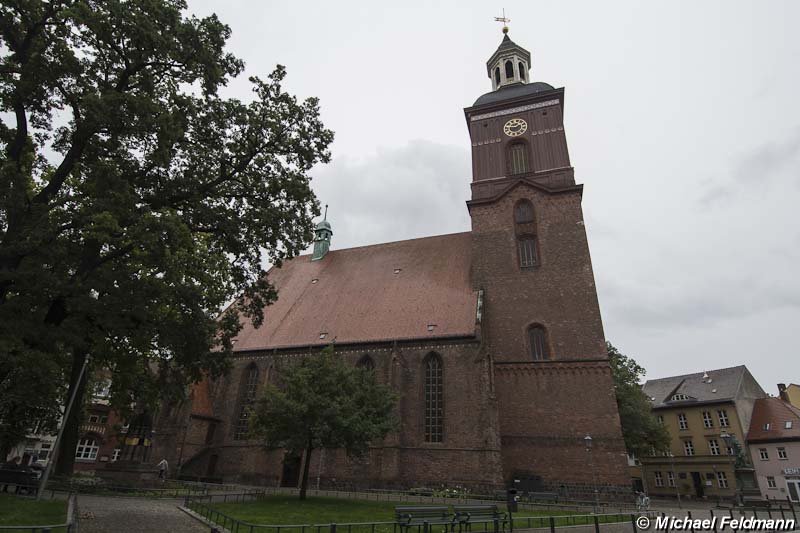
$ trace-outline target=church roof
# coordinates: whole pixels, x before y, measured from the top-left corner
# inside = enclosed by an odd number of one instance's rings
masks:
[[[522,83],[504,86],[494,91],[489,92],[481,96],[474,102],[473,106],[477,106],[482,105],[499,102],[505,100],[521,97],[554,90],[554,87],[547,83],[543,82],[531,82],[533,83],[522,84]]]
[[[469,337],[475,335],[477,292],[470,286],[471,234],[467,232],[338,250],[332,250],[321,260],[312,262],[309,255],[303,255],[285,262],[281,268],[272,268],[267,275],[278,291],[278,301],[266,308],[264,324],[256,330],[248,320],[237,338],[233,351],[242,351],[300,346],[352,343],[451,337]]]

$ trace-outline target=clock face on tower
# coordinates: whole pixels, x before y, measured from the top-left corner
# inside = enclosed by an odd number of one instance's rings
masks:
[[[504,133],[508,136],[513,137],[522,135],[527,129],[527,123],[522,119],[518,118],[514,118],[506,122],[504,126]]]

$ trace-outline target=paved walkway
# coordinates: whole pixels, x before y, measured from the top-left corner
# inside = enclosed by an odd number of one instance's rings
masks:
[[[86,495],[79,495],[78,506],[81,517],[80,526],[81,533],[116,533],[121,532],[140,533],[161,531],[175,533],[184,533],[209,532],[209,527],[203,525],[177,508],[181,501],[177,499],[160,500],[140,498],[109,497]]]

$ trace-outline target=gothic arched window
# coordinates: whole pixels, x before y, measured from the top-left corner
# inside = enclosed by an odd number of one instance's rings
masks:
[[[499,67],[496,67],[494,72],[495,80],[496,85],[499,85],[501,81],[501,72]]]
[[[530,223],[534,221],[534,215],[533,206],[531,202],[527,200],[521,200],[515,207],[514,217],[517,224]]]
[[[366,354],[357,362],[356,366],[357,368],[369,371],[374,371],[375,367],[374,361],[370,355]]]
[[[511,80],[514,78],[513,65],[512,61],[508,60],[510,61],[506,61],[505,66],[505,72],[506,78],[507,80]]]
[[[530,353],[533,360],[546,360],[550,359],[547,337],[545,329],[540,325],[534,325],[528,328],[528,340]]]
[[[518,66],[520,77],[521,80],[525,81],[525,67],[523,63],[519,61]]]
[[[443,442],[444,413],[443,406],[443,369],[442,361],[439,355],[435,353],[431,353],[425,358],[424,365],[424,400],[425,404],[424,415],[424,438],[425,442],[432,442],[436,443]]]
[[[510,143],[507,150],[507,164],[509,176],[522,173],[529,172],[530,168],[528,156],[528,146],[523,140]]]
[[[256,399],[256,393],[259,375],[259,371],[255,363],[251,363],[244,370],[239,392],[240,396],[238,414],[234,429],[234,440],[240,440],[245,439],[249,431],[249,422],[250,410]]]

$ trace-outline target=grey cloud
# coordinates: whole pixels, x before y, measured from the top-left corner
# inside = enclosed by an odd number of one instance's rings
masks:
[[[341,248],[469,230],[469,219],[465,203],[469,194],[470,170],[469,166],[470,156],[466,149],[415,139],[403,147],[379,149],[376,154],[360,159],[337,157],[330,166],[321,168],[315,174],[313,186],[321,202],[329,204],[329,220],[333,226],[334,233],[333,248]]]

